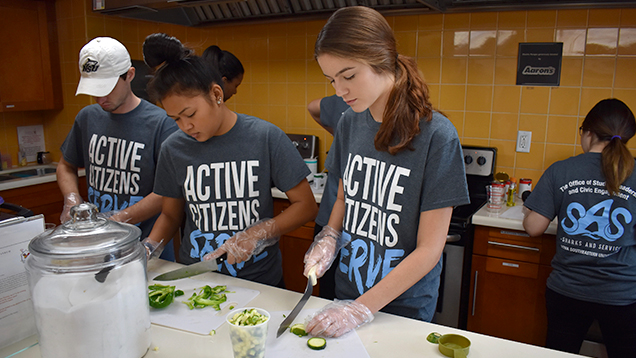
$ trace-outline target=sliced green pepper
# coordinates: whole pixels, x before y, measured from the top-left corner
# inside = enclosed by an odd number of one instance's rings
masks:
[[[226,301],[227,297],[225,294],[227,286],[222,286],[220,285],[213,288],[208,285],[200,288],[200,290],[198,294],[195,292],[188,300],[184,300],[183,303],[187,305],[190,309],[199,308],[203,308],[209,306],[213,307],[216,310],[220,310],[220,304]]]
[[[150,291],[149,294],[149,303],[151,307],[156,308],[164,308],[171,304],[174,300],[175,294],[175,290],[176,286],[170,286],[158,284],[148,286]]]

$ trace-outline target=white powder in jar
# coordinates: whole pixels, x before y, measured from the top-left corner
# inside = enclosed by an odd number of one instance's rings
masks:
[[[32,297],[39,336],[41,354],[43,358],[139,358],[145,354],[151,343],[148,299],[145,271],[142,261],[136,260],[112,269],[102,284],[95,279],[95,273],[44,274],[34,286]]]

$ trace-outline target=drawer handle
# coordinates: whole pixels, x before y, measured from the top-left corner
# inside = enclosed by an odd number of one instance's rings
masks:
[[[461,239],[461,235],[459,234],[448,234],[446,238],[446,242],[456,242],[460,240]]]
[[[478,271],[475,271],[474,287],[473,294],[473,299],[472,316],[476,315],[475,314],[476,298],[477,285],[478,281]]]
[[[493,241],[488,241],[488,244],[513,248],[528,250],[535,251],[540,251],[540,249],[535,247],[531,247],[519,245],[510,244]]]
[[[519,264],[514,263],[502,262],[502,266],[517,268],[521,267],[519,265]]]

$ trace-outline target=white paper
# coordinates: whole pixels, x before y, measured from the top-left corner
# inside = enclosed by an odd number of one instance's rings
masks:
[[[19,148],[25,152],[27,160],[27,162],[35,162],[37,159],[37,152],[45,151],[45,145],[43,127],[42,125],[35,125],[31,126],[21,126],[17,127]]]
[[[0,223],[0,349],[35,334],[36,329],[30,293],[24,264],[28,255],[28,245],[31,239],[44,231],[44,219],[42,214],[19,222],[13,221]]]

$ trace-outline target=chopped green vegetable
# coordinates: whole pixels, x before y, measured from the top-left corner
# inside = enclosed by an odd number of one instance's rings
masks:
[[[234,306],[229,306],[230,311],[231,310],[235,308]]]
[[[184,291],[180,290],[176,290],[175,293],[175,297],[177,297],[181,296],[185,294]]]
[[[321,350],[325,348],[326,346],[326,341],[324,338],[318,337],[311,337],[307,342],[308,347],[314,350]]]
[[[255,309],[246,309],[242,311],[235,314],[229,321],[231,323],[235,325],[242,326],[252,326],[257,325],[266,321],[267,321],[268,317],[260,313]]]
[[[186,304],[190,309],[198,308],[202,308],[206,307],[211,306],[216,310],[220,310],[220,304],[226,301],[227,297],[225,293],[227,286],[223,285],[216,286],[213,288],[208,285],[200,288],[198,295],[196,292],[189,298],[182,303]]]
[[[292,333],[300,337],[303,337],[309,335],[306,333],[306,329],[304,324],[298,323],[300,324],[295,324],[291,326],[290,331]]]
[[[173,302],[175,295],[175,290],[176,286],[172,286],[157,284],[153,284],[155,285],[148,286],[149,290],[149,303],[151,307],[159,309],[164,308],[171,304]]]

